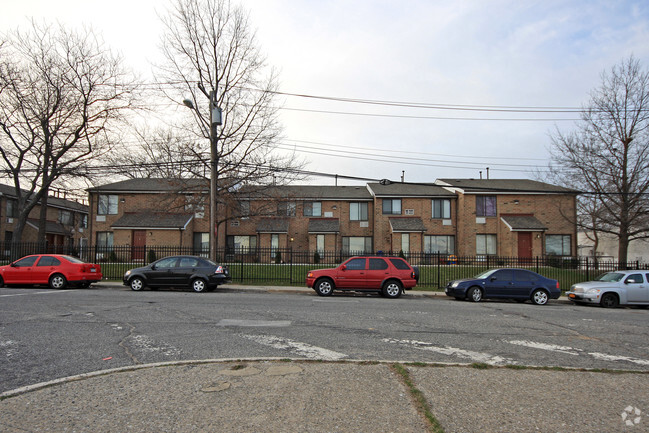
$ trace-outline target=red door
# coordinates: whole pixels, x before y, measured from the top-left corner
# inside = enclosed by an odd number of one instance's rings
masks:
[[[532,259],[532,232],[518,232],[518,259]]]
[[[140,260],[144,261],[145,256],[146,244],[146,230],[133,230],[132,235],[132,260]]]

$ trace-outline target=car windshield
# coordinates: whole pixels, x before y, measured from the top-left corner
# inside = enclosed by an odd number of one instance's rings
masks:
[[[624,274],[612,272],[609,272],[598,277],[595,281],[612,282],[617,282],[621,281],[624,277]]]
[[[487,278],[492,274],[498,270],[499,269],[492,269],[479,274],[474,277],[476,279],[483,279]]]

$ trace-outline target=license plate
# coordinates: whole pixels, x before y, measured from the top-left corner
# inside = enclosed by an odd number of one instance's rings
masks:
[[[96,268],[90,268],[90,272],[94,272],[92,273],[96,272]]]

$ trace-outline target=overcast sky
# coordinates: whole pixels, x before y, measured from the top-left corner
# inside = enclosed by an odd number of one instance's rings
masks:
[[[446,105],[445,109],[400,107],[340,102],[290,96],[280,97],[285,138],[279,147],[292,149],[309,162],[308,170],[363,178],[399,180],[404,170],[406,182],[431,182],[438,178],[478,178],[490,168],[490,178],[531,178],[533,167],[546,167],[551,133],[557,128],[566,131],[574,127],[578,114],[472,110],[479,106],[579,108],[588,101],[590,91],[600,85],[600,74],[632,54],[649,69],[649,1],[522,1],[348,0],[241,0],[248,9],[262,49],[270,65],[280,71],[281,91],[294,94],[408,103]],[[0,32],[27,26],[26,16],[72,25],[86,24],[102,34],[106,42],[125,57],[126,63],[145,76],[151,76],[149,62],[157,59],[161,28],[157,14],[163,14],[171,0],[1,0]],[[332,178],[313,178],[314,183],[333,184]],[[471,110],[448,109],[460,104]]]

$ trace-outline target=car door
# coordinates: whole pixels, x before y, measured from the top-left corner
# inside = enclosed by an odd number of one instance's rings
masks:
[[[512,297],[519,298],[528,298],[531,294],[531,292],[534,287],[535,283],[538,278],[534,273],[524,270],[514,270],[513,273],[514,278],[513,283],[510,288],[510,293]]]
[[[646,281],[644,275],[640,273],[635,273],[627,276],[624,280],[624,286],[626,290],[627,294],[627,302],[649,302],[649,286]]]
[[[168,257],[155,262],[150,269],[145,272],[147,280],[147,284],[154,287],[163,286],[169,286],[173,285],[173,277],[172,272],[176,266],[177,258],[175,257]]]
[[[390,273],[388,264],[385,259],[381,258],[369,258],[368,269],[366,273],[366,288],[371,289],[380,289],[382,286],[382,282],[388,277]]]
[[[31,284],[32,274],[34,265],[39,256],[29,256],[18,260],[5,268],[3,277],[5,284]]]
[[[502,269],[495,272],[488,277],[485,283],[485,297],[499,297],[499,298],[511,296],[511,293],[513,285],[513,274],[512,270]]]
[[[174,283],[178,286],[187,286],[190,284],[190,280],[200,266],[198,259],[193,257],[181,257],[178,262],[178,265],[174,271],[172,272],[174,276]]]
[[[47,284],[49,281],[49,276],[53,274],[61,264],[60,260],[55,257],[51,256],[44,255],[43,257],[42,255],[33,268],[32,275],[33,282],[36,284]]]
[[[366,287],[366,278],[367,258],[352,258],[340,266],[336,274],[336,279],[335,283],[338,288],[356,288],[361,289]]]

